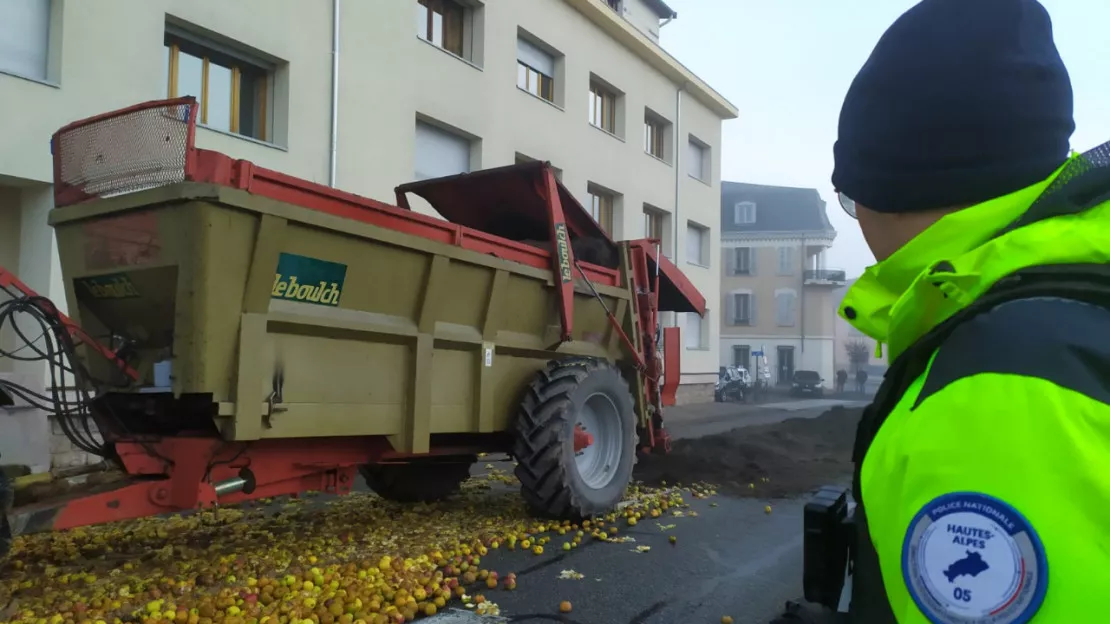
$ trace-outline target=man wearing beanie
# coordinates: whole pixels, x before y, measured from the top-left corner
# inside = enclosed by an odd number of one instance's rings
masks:
[[[869,624],[939,623],[1110,622],[1106,607],[1110,587],[1110,218],[1110,143],[1082,155],[1068,155],[1073,130],[1071,81],[1054,44],[1049,14],[1036,0],[924,0],[899,18],[883,36],[850,87],[842,108],[832,181],[844,208],[856,218],[879,263],[867,270],[845,297],[839,314],[887,348],[892,365],[857,431],[850,575],[826,574],[821,592],[809,587],[815,571],[807,569],[807,597],[849,613],[848,621]],[[829,544],[836,527],[817,538],[807,525],[807,540]]]

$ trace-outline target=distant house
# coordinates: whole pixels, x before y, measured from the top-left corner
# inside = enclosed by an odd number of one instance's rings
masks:
[[[834,371],[834,333],[835,313],[831,302],[833,289],[846,283],[845,271],[826,267],[825,252],[832,246],[836,233],[827,216],[825,203],[815,189],[722,182],[721,226],[722,238],[722,276],[721,363],[752,367],[755,353],[763,352],[774,384],[788,383],[795,370],[817,370],[831,387]]]

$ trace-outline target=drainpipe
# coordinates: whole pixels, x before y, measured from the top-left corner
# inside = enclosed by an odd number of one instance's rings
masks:
[[[673,231],[672,251],[674,262],[678,264],[679,216],[681,178],[681,155],[682,151],[680,141],[681,131],[680,133],[683,94],[686,88],[685,81],[676,92],[676,112],[674,126],[673,141],[675,177],[673,220],[674,224]],[[675,323],[678,324],[676,315]]]
[[[332,82],[331,105],[331,126],[329,168],[329,186],[335,187],[337,174],[338,122],[339,94],[340,31],[340,21],[341,5],[340,0],[333,0],[332,4],[333,14],[332,37]]]

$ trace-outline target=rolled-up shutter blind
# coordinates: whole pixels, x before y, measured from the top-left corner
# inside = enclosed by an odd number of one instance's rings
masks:
[[[447,176],[468,172],[470,168],[470,144],[467,139],[427,123],[417,121],[416,125],[415,144],[415,176],[417,180]]]
[[[47,78],[47,67],[49,44],[50,14],[51,4],[50,0],[0,0],[0,70],[42,80]]]
[[[518,60],[539,72],[544,74],[549,77],[554,77],[555,72],[554,65],[554,60],[552,56],[526,40],[518,38]]]

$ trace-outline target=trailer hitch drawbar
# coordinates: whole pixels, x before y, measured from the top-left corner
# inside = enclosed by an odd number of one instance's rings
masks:
[[[217,497],[221,497],[240,492],[247,494],[252,494],[256,487],[256,480],[252,471],[245,467],[240,470],[239,475],[216,483],[213,486]]]

